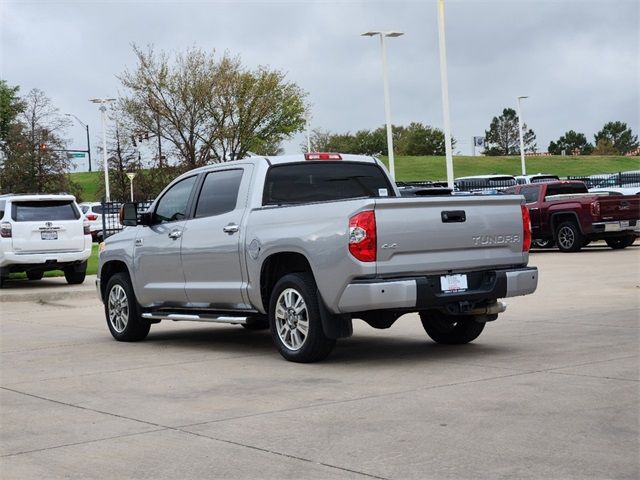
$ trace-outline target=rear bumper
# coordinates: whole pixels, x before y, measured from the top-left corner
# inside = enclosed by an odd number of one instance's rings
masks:
[[[16,265],[41,266],[54,270],[56,265],[63,265],[86,260],[91,256],[91,242],[85,242],[87,246],[84,250],[75,252],[30,253],[18,254],[11,252],[5,252],[0,258],[0,267],[11,267]]]
[[[446,293],[441,290],[440,275],[433,275],[390,280],[370,279],[357,281],[348,285],[339,300],[338,307],[340,313],[346,313],[373,310],[422,310],[462,302],[478,303],[497,299],[530,294],[536,290],[538,281],[538,272],[536,267],[523,267],[525,268],[497,270],[467,273],[469,287],[464,291]]]
[[[616,236],[620,234],[626,234],[633,233],[637,236],[640,235],[640,220],[628,220],[624,221],[613,221],[597,222],[592,224],[592,234],[604,238],[611,236]]]

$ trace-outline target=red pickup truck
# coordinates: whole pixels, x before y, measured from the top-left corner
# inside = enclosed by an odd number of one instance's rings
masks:
[[[550,244],[555,243],[562,252],[576,252],[593,240],[605,240],[609,247],[616,249],[629,247],[640,234],[640,195],[614,195],[589,193],[585,183],[578,181],[557,181],[544,183],[520,185],[508,188],[503,192],[523,195],[530,214],[533,239]]]

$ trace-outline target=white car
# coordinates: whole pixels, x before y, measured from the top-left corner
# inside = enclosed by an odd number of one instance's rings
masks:
[[[523,184],[540,183],[559,180],[559,177],[557,175],[541,173],[530,175],[520,175],[515,177],[518,184]]]
[[[602,192],[607,193],[610,195],[640,195],[640,185],[635,187],[607,187],[593,188],[589,189],[589,192],[596,192],[594,193]]]
[[[78,284],[84,282],[88,259],[91,254],[92,244],[89,225],[72,195],[44,194],[9,194],[0,196],[0,288],[4,285],[10,273],[25,272],[29,280],[39,280],[47,270],[62,270],[69,284]]]
[[[100,242],[104,240],[103,229],[103,205],[99,202],[85,202],[78,204],[90,226],[90,230],[93,241]],[[107,227],[119,226],[119,215],[114,213],[113,214],[109,213],[106,220]]]

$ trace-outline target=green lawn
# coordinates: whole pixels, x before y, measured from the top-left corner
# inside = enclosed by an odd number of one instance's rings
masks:
[[[92,248],[92,253],[88,260],[87,269],[87,275],[94,275],[97,273],[98,261],[98,244],[93,243]],[[44,277],[57,277],[65,275],[62,271],[58,270],[51,271],[45,272]],[[9,275],[11,279],[26,279],[26,273],[13,273]]]
[[[636,157],[612,156],[582,156],[578,157],[568,156],[553,156],[549,157],[527,157],[526,164],[528,173],[550,173],[564,177],[570,175],[584,175],[601,174],[640,169],[640,159]],[[521,173],[520,156],[501,157],[465,156],[454,156],[454,177],[496,173],[517,175]],[[396,176],[398,180],[446,180],[445,157],[431,156],[400,156],[395,159],[396,167]],[[71,173],[72,180],[80,184],[84,192],[83,201],[99,201],[97,194],[100,178],[98,172]],[[383,156],[382,160],[386,163],[387,159]]]
[[[526,164],[527,173],[550,173],[563,177],[571,175],[587,175],[607,173],[640,169],[640,159],[636,157],[606,156],[590,156],[572,157],[552,156],[550,157],[526,157]],[[521,173],[521,164],[520,157],[491,157],[453,156],[454,177],[495,173],[517,175]],[[401,156],[396,158],[396,179],[401,180],[446,180],[445,158],[432,156],[414,157]]]

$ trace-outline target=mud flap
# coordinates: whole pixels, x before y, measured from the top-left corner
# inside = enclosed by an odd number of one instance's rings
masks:
[[[327,337],[332,339],[345,338],[352,336],[353,332],[352,319],[350,315],[346,314],[331,314],[327,309],[320,295],[319,291],[317,291],[318,307],[324,333]]]

